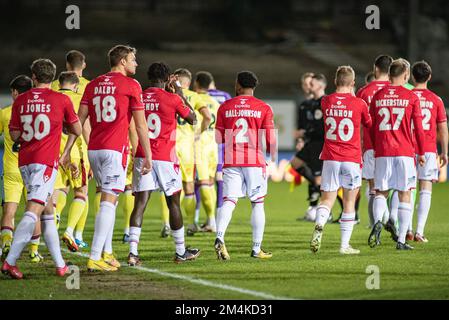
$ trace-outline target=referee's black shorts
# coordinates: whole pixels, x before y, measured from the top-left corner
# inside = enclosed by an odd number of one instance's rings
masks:
[[[324,142],[322,141],[310,141],[304,145],[303,149],[297,152],[295,156],[305,162],[310,168],[315,176],[320,176],[322,171],[323,161],[319,159],[320,154],[322,150]]]

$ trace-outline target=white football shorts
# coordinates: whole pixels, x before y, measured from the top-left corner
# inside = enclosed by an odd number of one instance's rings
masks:
[[[151,191],[160,190],[167,196],[170,196],[182,190],[182,181],[179,164],[173,162],[156,160],[152,160],[152,171],[145,175],[140,174],[144,158],[135,158],[134,163],[132,188],[133,186],[133,192]]]
[[[353,190],[359,188],[362,182],[362,172],[360,164],[354,162],[350,162],[330,161],[327,160],[323,162],[323,166],[321,178],[321,190],[327,192],[337,191],[341,187],[345,189]]]
[[[253,203],[264,198],[267,193],[267,176],[265,167],[227,167],[223,169],[223,198],[239,198],[247,196]]]
[[[381,157],[375,158],[375,189],[381,191],[395,190],[402,191],[407,191],[416,188],[417,173],[416,172],[415,159],[411,157],[401,156],[395,157]]]
[[[49,199],[52,194],[54,189],[54,185],[56,178],[57,174],[57,170],[54,168],[46,165],[40,164],[30,164],[28,165],[22,166],[19,168],[22,176],[23,181],[27,191],[27,201],[33,201],[41,204],[44,206],[46,206]]]
[[[89,161],[98,187],[104,192],[112,194],[117,194],[123,192],[126,184],[126,157],[120,152],[112,150],[89,150],[88,153]]]

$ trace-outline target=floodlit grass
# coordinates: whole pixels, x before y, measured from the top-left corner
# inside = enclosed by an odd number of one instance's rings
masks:
[[[449,221],[447,216],[449,205],[449,185],[441,184],[434,187],[433,202],[426,230],[429,243],[415,245],[415,251],[398,252],[386,232],[382,231],[382,245],[372,250],[367,244],[368,237],[366,203],[363,198],[361,205],[361,223],[355,226],[351,244],[362,251],[359,256],[343,256],[338,253],[340,236],[339,224],[326,225],[321,249],[318,254],[312,254],[309,249],[309,243],[313,228],[312,222],[296,221],[296,217],[303,216],[307,206],[305,185],[290,193],[287,183],[269,183],[269,196],[266,200],[266,226],[263,247],[274,254],[272,260],[262,261],[250,258],[251,244],[250,204],[246,199],[239,202],[226,235],[226,244],[231,257],[231,261],[217,261],[213,247],[214,234],[197,234],[192,237],[186,237],[187,244],[202,249],[201,256],[195,261],[178,265],[173,263],[174,245],[171,237],[164,239],[160,238],[160,197],[158,193],[152,198],[147,209],[140,243],[139,252],[146,268],[209,281],[214,284],[228,285],[277,297],[300,299],[449,299],[449,249],[448,245]],[[88,273],[86,269],[87,258],[64,252],[65,259],[80,267],[80,290],[68,290],[64,279],[55,277],[51,259],[46,248],[41,247],[46,261],[40,265],[30,264],[24,251],[19,264],[27,279],[22,281],[13,281],[3,275],[0,279],[0,299],[217,299],[260,299],[265,296],[251,294],[211,287],[150,272],[124,267],[118,272],[106,274]],[[119,206],[115,228],[114,247],[120,261],[125,262],[128,254],[128,245],[121,242],[123,231],[123,216],[121,206]],[[369,290],[365,287],[369,275],[366,271],[369,265],[378,266],[380,273],[380,290]],[[94,222],[93,195],[91,201],[91,210],[85,232],[85,240],[91,243]],[[61,235],[67,219],[66,210],[62,218]],[[335,214],[339,210],[338,204],[334,209]]]

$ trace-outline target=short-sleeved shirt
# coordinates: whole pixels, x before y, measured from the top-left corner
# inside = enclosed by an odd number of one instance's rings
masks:
[[[273,112],[270,106],[264,102],[252,96],[244,96],[242,95],[231,99],[222,104],[218,110],[216,128],[216,143],[224,143],[224,167],[265,167],[266,165],[263,148],[263,138],[265,135],[265,141],[268,151],[276,146],[276,138],[274,132],[274,127]]]
[[[210,89],[212,90],[208,90],[209,95],[215,99],[220,105],[224,103],[226,101],[232,98],[230,94],[227,92],[221,90],[215,89]]]
[[[177,162],[175,146],[176,146],[176,135],[177,115],[184,119],[190,114],[190,108],[186,107],[178,95],[170,93],[162,89],[152,87],[147,89],[143,93],[143,101],[145,108],[145,116],[147,120],[152,155],[152,159],[164,161]],[[135,157],[145,157],[143,149],[140,143],[139,143]]]
[[[325,142],[320,157],[321,160],[329,160],[333,161],[362,163],[360,130],[361,126],[370,128],[372,122],[367,105],[365,101],[350,94],[334,93],[323,98],[321,102],[325,126]]]
[[[447,121],[446,111],[442,99],[430,90],[426,89],[413,89],[413,91],[418,97],[420,101],[421,110],[423,119],[422,120],[422,124],[425,135],[424,152],[437,152],[437,124]]]
[[[42,164],[57,168],[59,156],[61,136],[63,127],[63,123],[72,124],[77,122],[78,118],[75,112],[70,98],[63,94],[52,90],[48,88],[34,88],[18,96],[14,102],[12,108],[11,120],[9,126],[10,131],[16,130],[21,131],[21,144],[19,154],[19,166],[31,164]]]
[[[12,105],[10,105],[0,110],[0,134],[4,133],[4,145],[3,166],[3,170],[4,174],[20,174],[18,166],[18,150],[14,151],[13,148],[14,143],[11,138],[8,127],[10,122],[12,110]]]
[[[191,125],[186,121],[179,116],[177,118],[177,139],[178,143],[192,143],[192,148],[195,134],[195,126]],[[192,108],[196,111],[200,110],[201,108],[205,107],[202,100],[197,93],[188,89],[182,89],[183,94],[185,98]],[[197,115],[199,114],[197,111]],[[199,120],[198,123],[199,125]]]
[[[364,100],[367,104],[369,109],[369,107],[372,99],[375,93],[390,83],[389,81],[380,81],[374,80],[358,90],[356,96]],[[370,130],[364,127],[363,132],[363,151],[372,150],[373,146],[370,137]]]
[[[422,125],[422,119],[420,101],[417,95],[412,91],[401,86],[387,85],[376,93],[373,98],[370,107],[370,112],[373,123],[371,130],[371,136],[376,158],[381,157],[387,157],[402,156],[415,157],[414,136],[417,141],[417,147],[416,154],[424,155],[424,133]],[[412,130],[412,121],[415,128],[414,133]]]
[[[90,122],[92,128],[89,141],[88,150],[112,150],[120,152],[127,152],[129,147],[129,138],[128,134],[129,126],[132,116],[132,111],[144,110],[142,99],[142,92],[140,84],[135,80],[118,72],[111,72],[102,75],[91,81],[87,86],[81,101],[81,106],[87,106]]]

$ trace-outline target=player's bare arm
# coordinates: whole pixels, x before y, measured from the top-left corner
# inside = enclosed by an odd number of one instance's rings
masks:
[[[146,123],[144,110],[137,110],[132,113],[138,137],[145,154],[145,158],[142,167],[141,173],[144,175],[150,172],[152,168],[152,158],[149,140],[148,137],[148,128]]]
[[[201,133],[205,132],[208,128],[211,122],[212,118],[211,114],[207,106],[204,106],[200,108],[199,111],[203,118],[201,124]]]
[[[135,123],[133,119],[132,118],[130,123],[129,130],[129,137],[132,149],[132,156],[134,157],[136,152],[139,140],[136,129]]]
[[[67,125],[68,136],[68,140],[66,144],[65,148],[59,160],[60,165],[67,167],[71,161],[70,160],[70,153],[73,146],[76,140],[83,132],[83,128],[86,121],[88,115],[88,111],[87,106],[82,104],[79,109],[78,114],[79,121],[69,125]]]
[[[437,124],[437,130],[438,140],[441,146],[440,163],[440,167],[444,167],[448,162],[448,127],[447,122],[441,122]]]

